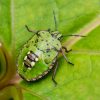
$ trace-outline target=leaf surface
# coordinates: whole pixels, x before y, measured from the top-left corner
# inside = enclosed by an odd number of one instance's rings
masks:
[[[66,55],[75,65],[76,66],[72,66],[66,63],[65,59],[61,55],[58,60],[59,62],[59,67],[56,74],[56,78],[55,78],[58,83],[59,84],[55,87],[51,79],[52,72],[43,79],[37,82],[32,83],[28,83],[22,80],[20,80],[19,85],[27,92],[23,92],[25,100],[27,100],[35,98],[34,100],[64,100],[98,100],[100,97],[100,84],[99,86],[100,80],[99,78],[100,74],[100,65],[99,61],[100,57],[100,53],[96,53],[100,50],[99,43],[100,45],[100,34],[99,36],[100,29],[100,25],[93,30],[90,31],[87,37],[82,39],[72,46],[73,52]],[[13,27],[16,40],[16,54],[18,55],[22,47],[29,39],[29,38],[33,36],[33,33],[30,33],[26,30],[25,25],[27,25],[33,30],[45,30],[49,28],[52,30],[56,29],[55,28],[53,16],[53,10],[55,11],[57,20],[58,29],[63,35],[76,33],[78,32],[98,16],[100,12],[100,1],[98,0],[83,0],[85,1],[79,0],[74,1],[72,0],[44,0],[40,1],[34,0],[20,0],[18,3],[18,0],[14,0],[12,5],[14,9],[12,14],[14,19],[13,22]],[[9,42],[11,39],[11,35],[6,34],[11,32],[11,30],[8,31],[10,32],[6,31],[3,35],[1,36],[5,38],[4,40]],[[7,10],[7,14],[1,14],[0,19],[7,19],[4,21],[8,20],[11,23],[12,20],[6,18],[9,13]],[[64,43],[66,43],[69,37],[65,37],[63,40]],[[6,4],[4,5],[9,5],[3,1],[3,0],[1,1],[5,3]],[[5,40],[8,36],[9,40]],[[5,24],[4,23],[0,23],[1,24]],[[1,30],[0,33],[2,33]],[[6,10],[6,6],[5,7]]]

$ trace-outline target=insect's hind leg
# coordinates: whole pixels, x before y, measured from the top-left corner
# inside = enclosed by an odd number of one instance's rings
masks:
[[[52,80],[54,83],[56,87],[57,83],[55,80],[55,78],[56,72],[58,68],[58,61],[56,61],[55,65],[52,76]]]
[[[67,49],[66,47],[62,46],[62,50],[63,48],[67,54],[68,53],[71,51],[72,51],[72,49],[68,50]]]

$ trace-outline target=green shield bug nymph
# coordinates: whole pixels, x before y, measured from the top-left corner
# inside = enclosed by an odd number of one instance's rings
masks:
[[[58,63],[57,58],[58,54],[61,52],[66,61],[70,64],[73,65],[67,58],[65,55],[64,50],[63,52],[63,48],[67,54],[70,50],[68,51],[66,47],[62,46],[60,40],[62,36],[63,38],[62,33],[61,35],[59,31],[57,31],[57,26],[55,14],[53,11],[54,16],[55,26],[55,31],[51,31],[49,28],[49,30],[41,31],[34,31],[29,29],[27,25],[26,28],[29,32],[33,32],[34,34],[34,35],[23,47],[18,58],[18,72],[21,77],[27,81],[36,81],[40,79],[46,75],[50,71],[54,68],[52,76],[52,79],[55,84],[57,84],[56,80],[55,82],[55,77],[56,71],[58,67]],[[66,35],[69,36],[80,36],[78,35]]]

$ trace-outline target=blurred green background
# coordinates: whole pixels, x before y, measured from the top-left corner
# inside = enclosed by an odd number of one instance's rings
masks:
[[[62,56],[59,57],[59,67],[56,76],[56,80],[59,84],[55,87],[51,79],[51,77],[52,73],[51,73],[46,77],[40,81],[33,83],[28,83],[24,81],[19,78],[14,77],[15,82],[13,82],[13,87],[10,82],[11,78],[7,76],[14,76],[15,74],[16,73],[11,73],[16,71],[16,65],[17,57],[22,47],[29,38],[33,36],[33,34],[28,32],[25,27],[25,25],[28,25],[31,29],[38,30],[45,30],[49,28],[52,30],[56,29],[55,28],[53,16],[53,10],[55,11],[57,20],[58,28],[58,29],[63,35],[66,34],[76,34],[80,32],[85,27],[90,28],[92,27],[88,27],[88,26],[90,22],[90,25],[93,20],[97,19],[97,22],[100,22],[100,0],[75,0],[77,1],[69,0],[43,0],[39,1],[35,0],[0,0],[0,41],[4,47],[0,46],[0,76],[1,88],[5,86],[7,86],[3,89],[1,89],[0,93],[1,99],[0,100],[23,100],[37,100],[99,100],[100,98],[100,77],[99,79],[100,73],[100,24],[95,27],[90,31],[88,33],[86,38],[82,38],[82,39],[72,46],[73,52],[67,55],[70,60],[76,65],[73,67],[66,63],[66,62]],[[70,37],[65,37],[62,41],[62,43],[66,44],[69,38]],[[3,64],[7,62],[11,65]],[[7,91],[11,91],[8,95]],[[11,70],[9,71],[5,70],[7,69]],[[1,85],[4,83],[6,83],[5,85]],[[6,53],[7,56],[5,56],[5,51]],[[5,79],[5,81],[1,82]],[[2,59],[7,59],[5,60]],[[7,97],[4,96],[6,95]]]

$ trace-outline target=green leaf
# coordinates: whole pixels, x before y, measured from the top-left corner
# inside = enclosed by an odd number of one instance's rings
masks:
[[[12,38],[12,32],[11,27],[12,23],[11,19],[12,21],[11,12],[11,2],[12,1],[8,0],[3,1],[5,0],[0,0],[0,41],[1,41],[6,44],[6,45],[8,48],[10,44],[11,46]]]
[[[22,93],[20,89],[18,87],[14,86],[8,86],[4,88],[0,91],[0,100],[22,100]]]
[[[45,30],[49,28],[52,30],[56,29],[55,28],[53,16],[53,9],[56,13],[58,28],[58,30],[63,34],[71,34],[79,32],[79,31],[98,16],[100,12],[100,1],[98,0],[83,0],[85,1],[79,0],[74,1],[72,0],[43,0],[39,1],[35,0],[19,0],[21,1],[16,0],[9,2],[9,0],[7,1],[1,0],[0,11],[1,12],[0,17],[1,21],[0,22],[1,26],[0,33],[2,33],[1,29],[3,29],[4,34],[0,34],[0,38],[8,44],[10,44],[12,39],[11,37],[12,37],[11,33],[15,34],[16,42],[16,54],[18,55],[22,47],[26,42],[29,38],[33,36],[33,34],[28,32],[27,31],[24,26],[24,25],[28,25],[31,29],[36,30]],[[79,41],[77,44],[72,47],[73,48],[73,52],[67,55],[66,55],[75,65],[74,67],[66,63],[65,59],[61,56],[59,58],[59,67],[57,71],[56,78],[57,83],[58,81],[58,85],[55,87],[51,79],[52,72],[43,79],[37,82],[32,83],[28,83],[20,79],[19,84],[26,92],[23,92],[25,100],[30,100],[34,98],[34,100],[39,100],[43,99],[44,100],[48,99],[53,100],[90,100],[88,99],[98,100],[100,97],[100,86],[99,84],[100,80],[99,78],[100,74],[100,70],[99,65],[100,67],[99,58],[100,60],[99,45],[99,35],[100,27],[98,27],[91,32],[90,31],[88,36]],[[68,37],[64,38],[63,42],[66,43]],[[12,14],[10,14],[10,8],[12,8]],[[11,27],[12,23],[14,25],[12,29],[11,31]]]
[[[70,60],[76,65],[74,66],[68,65],[62,56],[59,59],[59,67],[56,76],[56,80],[59,84],[55,87],[51,79],[51,77],[52,73],[51,73],[46,77],[44,79],[34,83],[28,83],[24,81],[20,81],[20,85],[26,89],[29,89],[26,91],[30,91],[31,94],[29,94],[25,95],[25,100],[31,99],[35,96],[34,92],[35,93],[41,96],[39,97],[45,97],[42,99],[59,100],[66,100],[64,99],[71,100],[87,100],[89,99],[98,100],[100,94],[99,83],[100,79],[99,78],[99,65],[100,67],[99,61],[100,57],[97,53],[91,54],[92,50],[98,50],[99,46],[99,34],[98,34],[100,27],[99,27],[95,30],[91,32],[90,32],[88,36],[80,41],[75,45],[74,44],[73,49],[74,50],[72,53],[67,55]],[[63,1],[59,0],[54,1],[52,0],[49,1],[45,0],[38,2],[36,0],[32,1],[25,0],[23,3],[23,1],[17,2],[15,4],[15,16],[16,22],[15,20],[16,36],[17,38],[16,43],[16,47],[17,53],[21,48],[21,47],[32,35],[32,33],[28,33],[24,26],[26,24],[31,28],[35,30],[44,30],[50,28],[54,31],[54,24],[52,11],[54,10],[56,13],[57,20],[58,24],[58,28],[61,33],[64,34],[71,33],[69,34],[75,33],[85,26],[99,15],[99,2],[98,0],[86,1],[88,0],[83,1],[79,0],[78,1],[64,0]],[[81,52],[81,50],[84,51],[84,48],[87,53]],[[66,41],[66,37],[63,41],[64,42]],[[37,100],[40,98],[36,97],[39,98],[35,100]],[[97,42],[94,41],[98,40],[97,41]],[[77,50],[76,52],[74,51]]]
[[[11,2],[12,4],[11,0],[0,0],[0,89],[7,85],[8,85],[9,82],[15,74],[16,72],[14,53],[14,47],[12,41],[13,43],[13,32],[12,25],[13,21],[12,14],[12,6]]]

